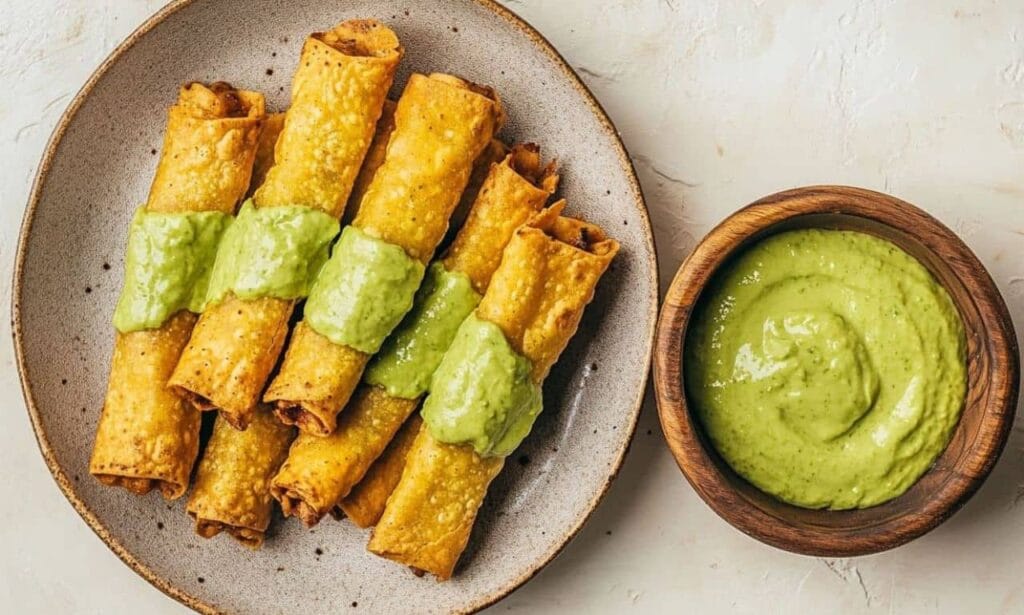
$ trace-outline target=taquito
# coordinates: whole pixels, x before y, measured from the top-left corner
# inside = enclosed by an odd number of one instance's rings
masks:
[[[295,429],[277,422],[269,408],[258,407],[245,431],[237,431],[220,416],[216,418],[213,432],[197,471],[194,489],[190,495],[186,511],[196,521],[196,533],[205,538],[210,538],[224,531],[246,546],[255,549],[261,547],[270,522],[273,504],[269,491],[270,480],[286,456],[289,445],[294,436]]]
[[[460,335],[472,325],[496,325],[513,351],[530,366],[528,376],[538,388],[577,328],[584,309],[594,295],[596,285],[618,250],[618,245],[595,226],[560,215],[563,205],[561,201],[519,228],[505,250],[502,261],[474,315],[462,324]],[[446,383],[436,381],[446,373],[459,373],[472,379],[473,373],[449,371],[458,338],[437,371],[424,410],[426,420],[407,456],[404,472],[370,538],[369,551],[448,580],[467,542],[478,511],[491,481],[499,472],[510,449],[505,447],[493,456],[483,456],[475,450],[479,443],[448,444],[437,439],[431,419],[444,416],[452,408],[432,408],[432,398],[440,397]],[[502,436],[501,445],[512,435],[512,449],[531,428],[535,412]],[[476,387],[488,388],[492,383],[476,382]]]
[[[174,499],[185,493],[199,446],[200,415],[165,387],[191,332],[197,316],[184,308],[153,328],[116,333],[108,386],[90,464],[90,472],[104,484],[123,487],[142,495],[157,486],[165,498]],[[233,213],[249,184],[260,126],[264,116],[264,99],[260,93],[236,90],[226,83],[215,83],[208,87],[195,82],[181,88],[178,100],[170,109],[161,156],[145,208],[151,214],[181,214],[205,212]],[[156,249],[151,245],[142,245],[143,251]]]
[[[292,84],[292,101],[275,147],[274,163],[254,197],[255,207],[300,206],[322,211],[339,219],[370,143],[388,91],[403,51],[394,32],[374,20],[349,20],[326,33],[313,34],[306,40]],[[209,307],[200,319],[169,382],[175,390],[200,410],[220,409],[226,420],[238,429],[246,428],[261,392],[283,346],[290,317],[297,297],[283,298],[272,296],[245,299],[229,294],[218,303]]]
[[[474,163],[504,119],[500,103],[494,92],[449,75],[412,75],[395,109],[395,126],[386,149],[386,157],[371,180],[352,225],[344,230],[330,261],[323,267],[305,306],[304,320],[295,327],[281,367],[263,399],[274,404],[279,419],[313,435],[325,436],[335,431],[337,414],[348,401],[371,356],[410,308],[426,264],[447,230],[449,218],[469,180]]]
[[[334,508],[362,478],[418,404],[426,383],[421,381],[403,397],[389,392],[380,386],[365,384],[359,387],[348,407],[341,413],[337,430],[325,438],[302,432],[293,444],[287,460],[273,482],[272,491],[286,515],[297,515],[308,525],[313,525]],[[465,224],[439,264],[449,273],[467,278],[474,291],[483,294],[500,260],[501,254],[516,228],[542,207],[556,188],[558,180],[554,163],[543,166],[538,148],[531,145],[514,146],[512,153],[500,164],[494,164],[482,186]],[[371,369],[371,374],[399,357],[410,357],[408,337],[435,311],[448,312],[455,308],[442,302],[434,309],[429,309],[434,302],[432,293],[421,292],[416,306],[390,338]],[[384,489],[372,491],[381,495],[366,508],[379,508],[401,471],[401,464],[390,463],[391,470],[377,473]],[[454,334],[452,330],[444,340],[435,340],[433,350],[439,360]],[[458,318],[463,317],[473,309],[472,303]],[[424,371],[428,381],[433,366]],[[391,454],[401,456],[400,448]]]

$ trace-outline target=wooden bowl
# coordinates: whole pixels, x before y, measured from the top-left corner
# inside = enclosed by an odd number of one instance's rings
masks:
[[[954,514],[979,488],[995,464],[1007,439],[1015,413],[1019,376],[1018,351],[1010,315],[991,277],[970,249],[945,226],[913,205],[880,193],[850,187],[818,186],[791,190],[768,196],[738,211],[710,232],[681,266],[668,291],[658,325],[654,358],[656,396],[660,418],[670,448],[686,478],[710,507],[733,526],[756,539],[779,548],[808,555],[842,557],[869,554],[899,546],[931,530]],[[872,508],[844,511],[810,510],[787,504],[763,492],[737,475],[715,451],[687,404],[683,381],[684,359],[683,347],[690,316],[703,290],[718,268],[738,251],[768,235],[790,229],[810,227],[855,230],[888,239],[918,259],[945,286],[959,310],[967,336],[968,386],[963,414],[947,448],[931,468],[904,495]]]

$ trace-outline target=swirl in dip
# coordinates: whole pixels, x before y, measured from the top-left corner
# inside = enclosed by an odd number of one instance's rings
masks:
[[[919,262],[888,241],[859,232],[809,229],[784,232],[760,241],[726,264],[703,293],[686,339],[685,376],[688,398],[714,447],[734,470],[758,488],[792,504],[809,508],[851,509],[874,506],[903,494],[931,465],[947,445],[962,410],[966,389],[965,334],[959,315],[947,292]]]

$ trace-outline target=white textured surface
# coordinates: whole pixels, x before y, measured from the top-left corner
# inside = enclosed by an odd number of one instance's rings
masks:
[[[845,183],[883,190],[922,206],[957,231],[990,269],[1019,326],[1024,324],[1024,5],[1018,2],[691,0],[520,0],[507,3],[544,33],[581,73],[616,122],[637,164],[654,221],[665,285],[696,240],[730,211],[760,196],[784,188],[813,183]],[[931,534],[894,552],[853,560],[824,560],[784,554],[744,537],[716,517],[685,484],[661,440],[652,405],[648,404],[623,473],[585,530],[546,571],[494,610],[624,612],[698,612],[731,608],[738,612],[815,612],[825,608],[856,612],[1024,612],[1024,502],[1024,436],[1017,429],[990,481],[960,514]],[[120,563],[87,528],[56,489],[37,451],[20,396],[6,323],[0,351],[3,410],[0,414],[0,490],[6,497],[0,512],[0,602],[24,613],[185,612]],[[91,71],[118,41],[163,3],[159,0],[11,0],[0,4],[0,260],[8,280],[22,212],[38,158],[55,121]]]

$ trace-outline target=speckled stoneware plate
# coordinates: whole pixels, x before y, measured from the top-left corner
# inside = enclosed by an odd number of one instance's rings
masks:
[[[476,610],[499,600],[533,576],[565,546],[595,508],[619,468],[632,436],[646,382],[657,304],[655,251],[641,193],[627,154],[606,115],[565,62],[539,34],[509,11],[488,1],[196,0],[173,2],[128,38],[93,75],[61,120],[43,158],[25,218],[15,273],[13,313],[16,350],[27,404],[44,457],[57,482],[74,507],[116,554],[158,588],[199,611],[327,613],[348,610],[379,612],[443,612]],[[267,93],[272,108],[286,107],[289,81],[305,35],[351,17],[378,17],[396,29],[407,51],[395,91],[412,71],[447,71],[496,86],[509,110],[505,138],[535,141],[562,162],[562,195],[569,199],[569,211],[605,227],[623,246],[571,344],[545,385],[546,409],[533,432],[492,487],[455,579],[441,584],[365,552],[368,533],[329,518],[310,531],[294,520],[275,519],[266,547],[254,554],[224,536],[207,541],[196,536],[184,511],[184,499],[168,504],[155,492],[143,498],[102,486],[87,473],[88,459],[103,398],[113,338],[111,315],[122,280],[125,237],[132,210],[144,199],[154,172],[168,108],[182,82],[223,80]]]

